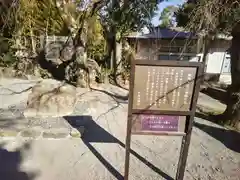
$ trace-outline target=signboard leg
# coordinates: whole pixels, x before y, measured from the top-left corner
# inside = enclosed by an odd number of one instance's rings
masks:
[[[185,171],[186,164],[188,153],[191,137],[192,130],[195,114],[196,108],[196,104],[198,97],[200,89],[201,79],[202,81],[203,66],[200,66],[196,77],[196,81],[194,93],[192,103],[192,113],[189,118],[189,122],[187,126],[186,136],[182,138],[182,143],[181,147],[179,160],[177,172],[176,176],[176,180],[183,180]]]
[[[129,115],[130,117],[128,118],[127,127],[126,145],[125,150],[125,165],[124,180],[128,180],[129,174],[130,158],[131,138],[131,131],[132,121],[132,117],[133,116]]]
[[[178,165],[176,177],[176,180],[183,180],[186,166],[187,159],[190,142],[192,129],[193,119],[194,121],[194,117],[192,114],[189,119],[189,123],[186,136],[183,137],[182,142],[181,148],[180,151],[180,155]]]

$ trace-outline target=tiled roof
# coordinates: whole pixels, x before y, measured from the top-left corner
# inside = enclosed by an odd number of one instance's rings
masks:
[[[180,38],[186,38],[186,39],[191,37],[192,38],[197,38],[197,36],[194,36],[193,33],[187,32],[176,30],[164,28],[155,28],[148,34],[131,34],[128,36],[126,37],[131,38],[161,38],[165,39]]]
[[[202,36],[201,34],[195,35],[193,33],[184,31],[182,28],[171,28],[171,29],[155,27],[151,32],[147,34],[139,33],[135,32],[127,36],[127,38],[131,38],[146,39],[157,38],[166,39],[181,38],[187,39],[191,37],[191,39],[196,39],[201,36]],[[222,34],[218,34],[216,37],[217,39],[230,40],[232,39],[232,37],[227,35]]]

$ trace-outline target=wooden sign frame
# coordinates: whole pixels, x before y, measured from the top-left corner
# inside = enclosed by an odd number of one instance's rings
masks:
[[[133,60],[131,63],[131,70],[130,83],[129,94],[128,117],[127,128],[126,143],[125,166],[124,180],[128,180],[129,174],[129,169],[131,137],[132,134],[149,135],[170,135],[174,136],[178,135],[183,136],[182,141],[176,176],[176,180],[183,180],[186,164],[190,142],[193,124],[198,96],[200,90],[200,86],[201,80],[203,76],[203,64],[198,62],[178,61],[167,61],[145,60]],[[135,82],[137,77],[135,77],[136,69],[137,66],[156,67],[163,67],[182,68],[184,71],[184,68],[195,68],[196,70],[195,77],[187,83],[193,83],[193,86],[190,105],[188,110],[161,110],[161,105],[158,110],[151,110],[147,107],[144,109],[139,109],[133,108],[134,100],[134,86],[136,86]],[[134,117],[139,117],[142,115],[147,115],[145,116],[153,115],[153,118],[156,118],[156,116],[174,116],[185,117],[181,119],[186,121],[183,122],[185,123],[184,132],[180,132],[150,131],[148,132],[139,130],[140,125],[138,121],[137,127],[137,131],[132,131],[135,122],[135,120],[133,124]],[[145,129],[149,129],[148,125]],[[156,122],[161,123],[161,120]],[[180,121],[182,122],[180,117]]]

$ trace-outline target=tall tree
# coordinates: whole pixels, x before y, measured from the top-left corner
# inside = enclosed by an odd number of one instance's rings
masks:
[[[152,18],[155,14],[155,10],[157,10],[157,4],[162,0],[105,0],[101,0],[95,3],[95,8],[100,18],[101,23],[103,28],[103,33],[107,43],[107,57],[109,67],[112,63],[112,69],[114,70],[114,74],[116,74],[117,67],[116,56],[116,42],[120,40],[123,36],[132,31],[137,31],[141,29],[145,26],[149,26]]]
[[[174,12],[176,12],[178,8],[175,6],[169,6],[165,8],[164,9],[161,13],[160,18],[159,18],[161,22],[160,27],[161,27],[165,28],[174,26]]]
[[[229,100],[225,111],[222,116],[224,121],[232,126],[239,127],[240,121],[240,83],[239,79],[240,73],[240,18],[240,2],[233,0],[193,0],[188,0],[177,13],[177,19],[178,25],[184,26],[190,30],[197,32],[203,32],[211,36],[214,36],[219,33],[223,33],[232,36],[232,42],[230,50],[231,58],[231,69],[232,83],[229,89]]]
[[[104,64],[105,43],[105,40],[103,36],[103,29],[99,20],[99,19],[100,18],[95,15],[90,18],[89,17],[88,24],[87,43],[86,45],[88,56],[93,59],[95,59],[102,67]]]

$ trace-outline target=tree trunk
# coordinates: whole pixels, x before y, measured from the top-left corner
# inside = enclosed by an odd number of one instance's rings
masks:
[[[231,55],[231,71],[232,83],[229,89],[228,94],[229,96],[228,100],[227,107],[224,113],[224,122],[234,127],[238,126],[240,122],[240,78],[239,80],[240,74],[240,28],[240,24],[239,24],[233,29],[232,34],[232,43],[230,51]]]
[[[105,32],[106,36],[105,38],[107,43],[107,67],[113,71],[114,72],[116,71],[117,65],[116,58],[117,60],[116,47],[116,32],[115,27],[111,27],[111,29],[108,33],[107,31]]]
[[[30,30],[31,46],[32,46],[32,52],[35,56],[37,54],[36,49],[36,42],[34,38],[35,38],[32,30]]]
[[[107,33],[106,41],[107,43],[107,53],[106,58],[107,64],[107,68],[111,70],[112,76],[114,83],[117,83],[117,70],[118,66],[117,59],[117,49],[116,32],[115,27],[111,27],[111,31],[109,32],[104,32]]]
[[[107,63],[107,67],[108,69],[112,69],[113,67],[113,62],[112,64],[113,60],[113,56],[114,44],[114,38],[113,36],[109,34],[107,38],[106,37],[107,47],[107,53],[106,57]]]
[[[116,45],[116,35],[117,31],[115,23],[114,25],[113,23],[111,28],[112,38],[112,48],[111,65],[111,69],[113,73],[113,77],[114,81],[116,81],[117,67],[117,62]],[[112,8],[115,9],[115,8],[119,9],[120,7],[120,1],[114,0],[112,0]],[[114,12],[114,11],[111,12],[111,17],[114,22],[116,18]]]
[[[111,62],[112,65],[113,77],[116,82],[117,68],[117,51],[116,47],[117,49],[116,34],[116,29],[114,26],[113,34],[114,32],[113,37],[113,47]]]
[[[207,65],[206,67],[207,63],[207,57],[209,53],[210,49],[210,48],[212,45],[214,38],[214,36],[212,36],[208,34],[208,36],[207,34],[204,38],[203,36],[203,43],[204,41],[203,45],[204,43],[203,50],[203,55],[202,62],[204,66],[203,71],[204,76],[206,71]],[[205,78],[203,76],[202,80],[202,84],[204,84],[204,82]]]

